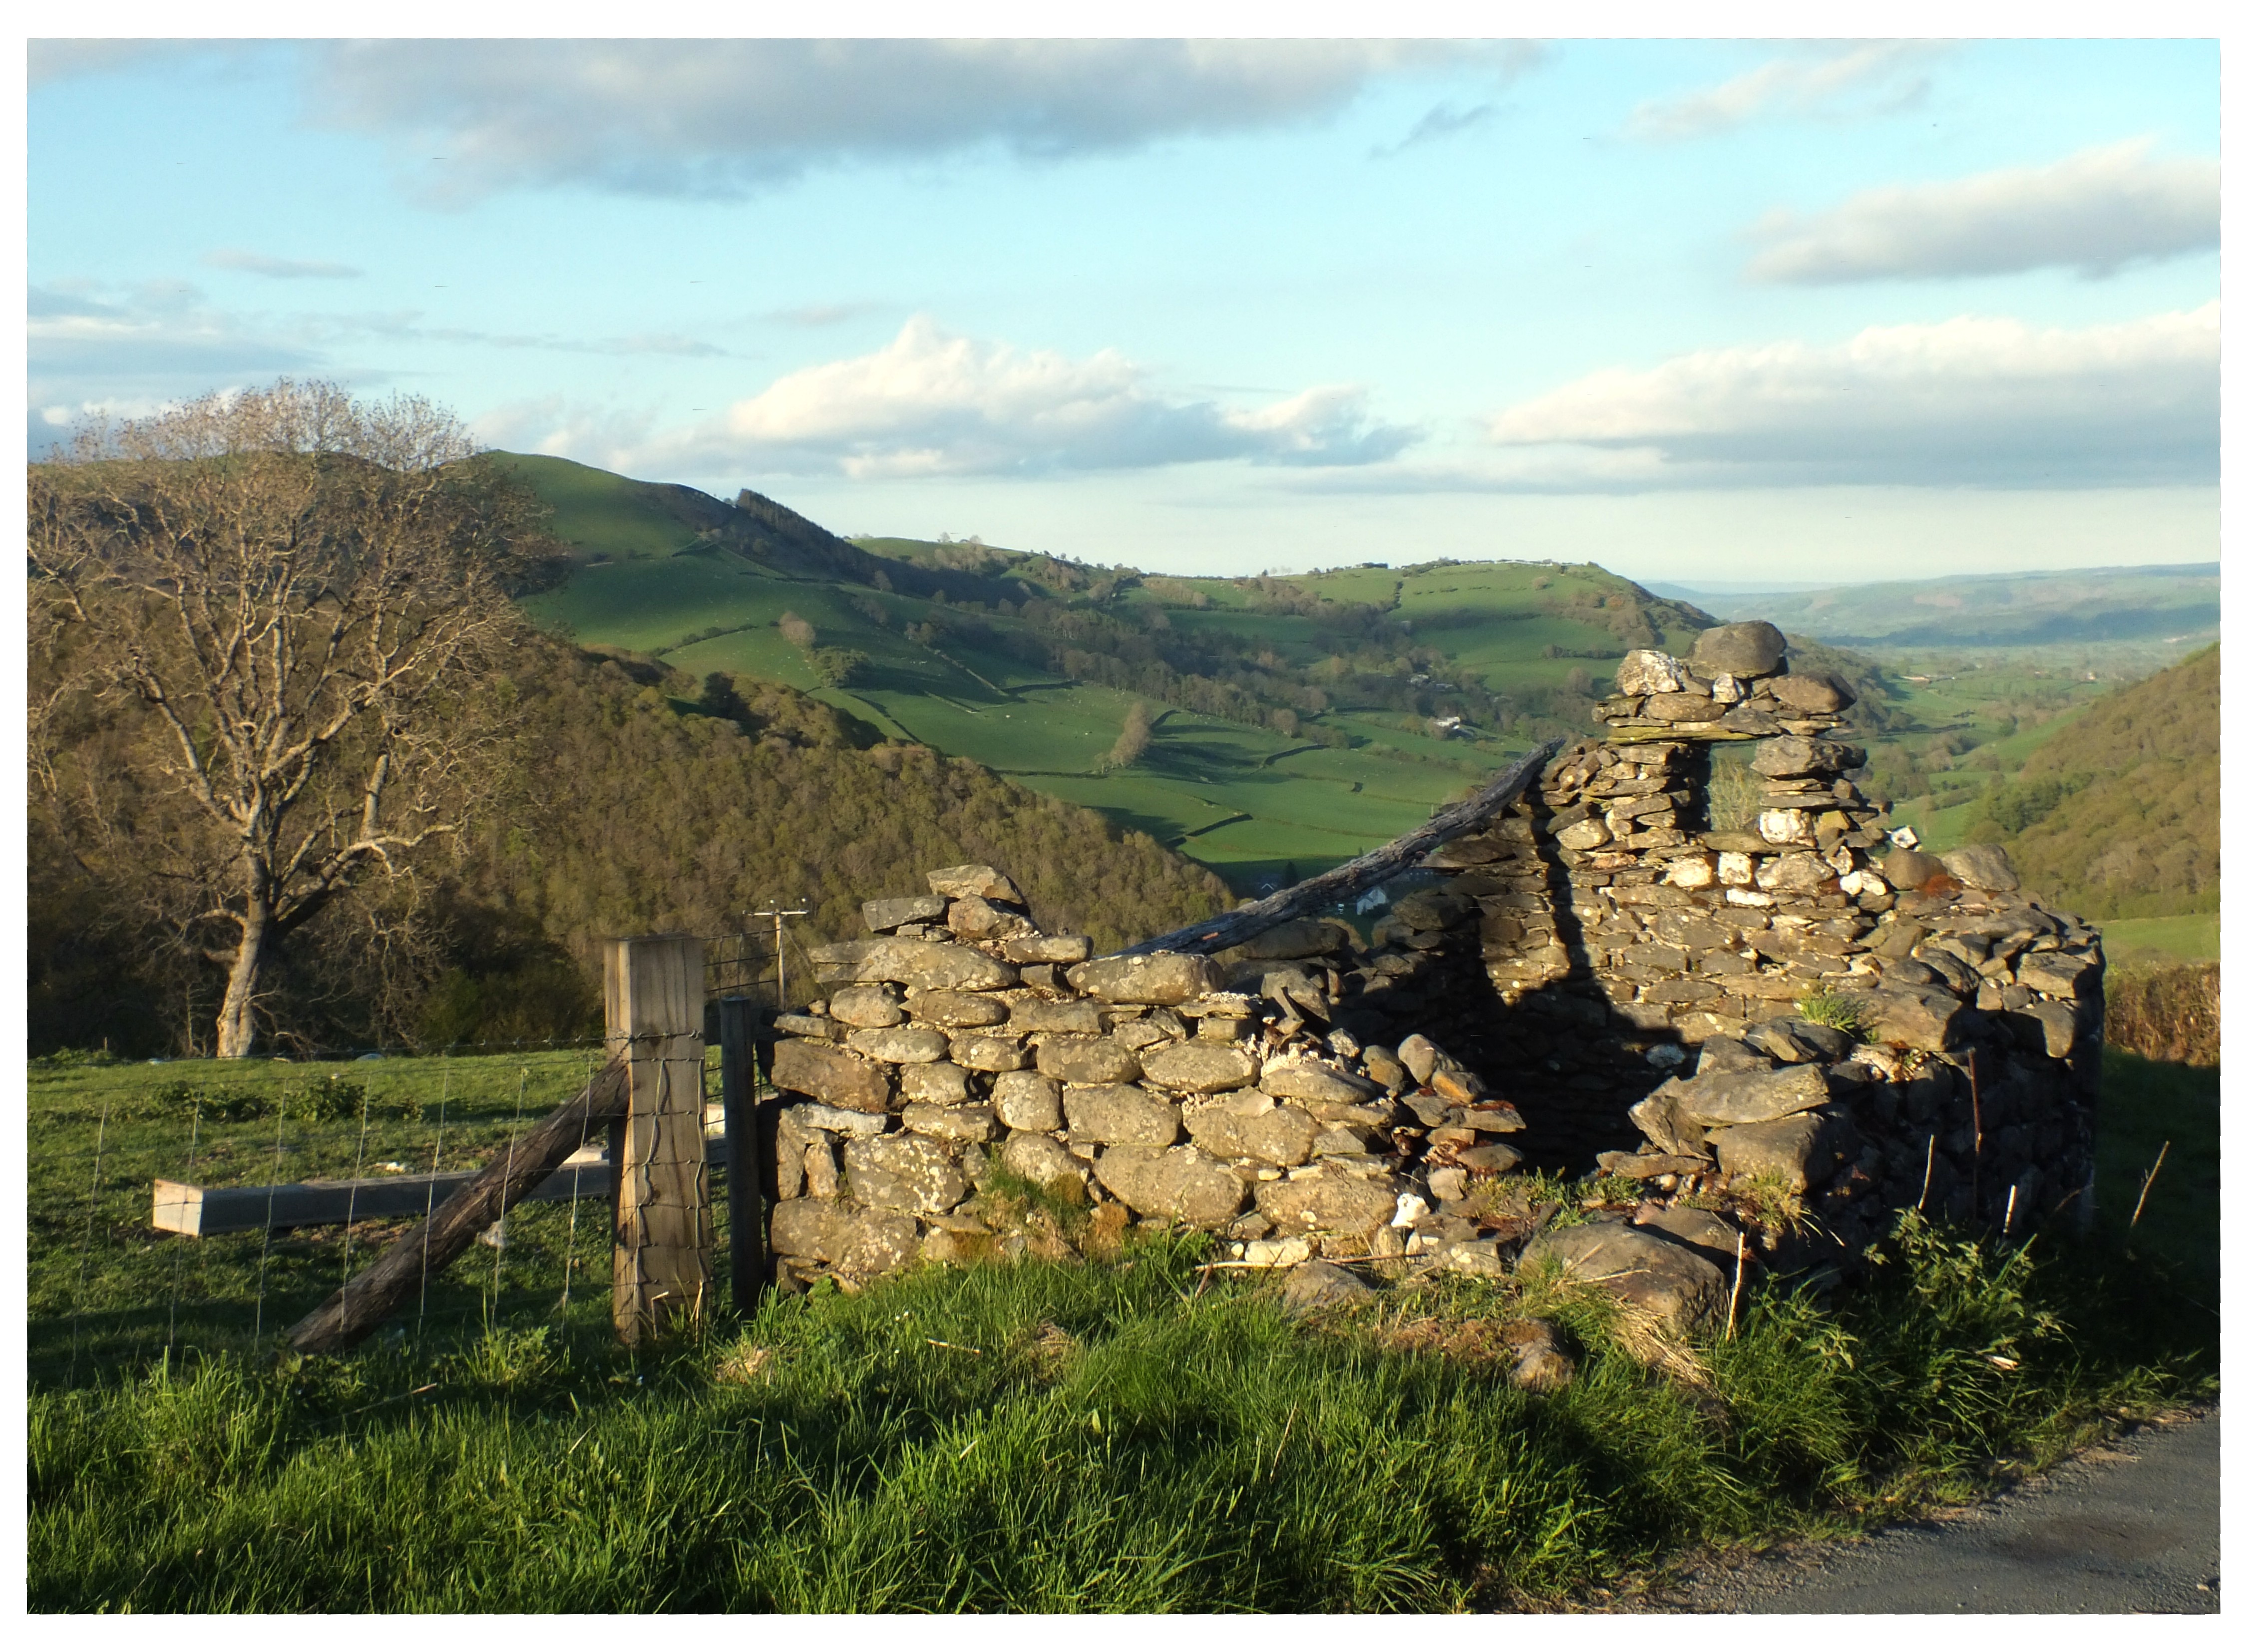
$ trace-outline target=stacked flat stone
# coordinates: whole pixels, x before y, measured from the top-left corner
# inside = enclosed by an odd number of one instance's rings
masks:
[[[1785,657],[1786,639],[1768,622],[1753,620],[1717,627],[1701,634],[1685,662],[1655,649],[1633,650],[1625,656],[1616,674],[1616,694],[1595,704],[1600,721],[1620,730],[1704,738],[1817,734],[1834,725],[1856,697],[1848,685],[1824,673],[1792,671]]]
[[[952,1261],[1025,1253],[1040,1238],[997,1217],[1007,1201],[984,1196],[998,1172],[1090,1202],[1089,1234],[1111,1240],[1129,1221],[1184,1224],[1227,1236],[1243,1258],[1275,1265],[1311,1257],[1405,1255],[1434,1244],[1431,1187],[1456,1199],[1471,1178],[1510,1170],[1521,1156],[1498,1139],[1524,1127],[1475,1074],[1422,1037],[1396,1049],[1363,1045],[1332,1024],[1336,981],[1318,961],[1344,925],[1287,925],[1231,967],[1178,953],[1091,960],[1086,937],[1039,934],[1012,882],[991,867],[968,866],[929,874],[930,894],[867,901],[864,919],[876,937],[813,949],[828,997],[778,1019],[772,1081],[781,1093],[772,1240],[784,1284],[831,1275],[854,1281],[923,1258]]]

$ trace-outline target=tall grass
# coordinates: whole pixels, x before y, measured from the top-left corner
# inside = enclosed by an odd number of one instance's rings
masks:
[[[2106,984],[2106,1038],[2110,1046],[2158,1061],[2216,1068],[2220,1063],[2220,965],[2214,962],[2202,963],[2119,967],[2108,974]]]
[[[1270,1291],[1198,1272],[1196,1241],[1139,1242],[1115,1265],[1028,1263],[913,1272],[864,1291],[775,1301],[729,1333],[655,1361],[564,1348],[538,1333],[501,1334],[433,1363],[382,1352],[256,1368],[229,1355],[33,1398],[29,1426],[30,1601],[41,1611],[1434,1611],[1543,1601],[1683,1543],[1849,1525],[1926,1496],[1961,1494],[1994,1457],[2049,1459],[2115,1411],[2193,1390],[2207,1362],[2161,1340],[2072,1340],[2058,1314],[2108,1314],[2115,1295],[2076,1262],[2045,1265],[1907,1222],[1870,1285],[1837,1309],[1776,1291],[1757,1299],[1737,1337],[1699,1350],[1697,1384],[1664,1379],[1629,1355],[1606,1299],[1533,1280],[1456,1280],[1354,1320],[1292,1322]],[[1418,1349],[1399,1333],[1402,1315],[1488,1324],[1531,1306],[1559,1318],[1582,1347],[1578,1381],[1546,1397],[1509,1387],[1496,1363]]]

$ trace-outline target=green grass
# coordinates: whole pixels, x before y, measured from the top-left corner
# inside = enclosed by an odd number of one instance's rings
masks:
[[[2219,957],[2220,915],[2213,912],[2165,917],[2100,921],[2105,954],[2112,963],[2214,961]]]
[[[1708,1396],[1654,1374],[1628,1354],[1600,1298],[1534,1278],[1454,1281],[1359,1320],[1299,1326],[1251,1280],[1196,1272],[1207,1241],[1148,1236],[1114,1265],[1038,1263],[909,1272],[863,1292],[771,1301],[747,1321],[719,1314],[701,1342],[636,1359],[600,1335],[600,1292],[573,1333],[525,1302],[417,1343],[382,1339],[349,1357],[271,1360],[242,1337],[81,1362],[67,1388],[35,1373],[27,1429],[29,1601],[38,1611],[1432,1611],[1548,1602],[1689,1546],[1838,1533],[1975,1492],[2006,1464],[2041,1466],[2108,1425],[2213,1388],[2216,1205],[2215,1076],[2110,1057],[2095,1243],[2052,1234],[2005,1251],[1908,1228],[1867,1285],[1833,1305],[1769,1288],[1753,1294],[1738,1339],[1704,1346]],[[1484,1325],[1526,1310],[1559,1318],[1583,1352],[1579,1381],[1552,1397],[1513,1390],[1486,1363],[1430,1352],[1415,1330]],[[38,1161],[169,1068],[42,1073],[33,1086],[33,1232],[63,1210]],[[384,1067],[369,1096],[403,1112],[436,1093],[488,1121],[512,1109],[508,1068],[497,1060]],[[2172,1153],[2135,1231],[2124,1191],[2168,1139]],[[95,1307],[118,1307],[162,1272],[98,1276]],[[451,1286],[476,1299],[490,1253],[472,1251]],[[168,1158],[151,1124],[120,1133],[153,1162]]]
[[[1617,1346],[1598,1302],[1581,1295],[1547,1299],[1587,1350],[1578,1381],[1552,1398],[1522,1394],[1479,1365],[1400,1347],[1394,1322],[1310,1330],[1288,1322],[1266,1291],[1196,1274],[1193,1242],[1143,1242],[1119,1266],[1034,1263],[911,1273],[863,1292],[772,1302],[749,1322],[660,1360],[503,1332],[434,1361],[380,1354],[259,1368],[222,1358],[34,1398],[29,1427],[30,1602],[42,1611],[1441,1611],[1548,1600],[1681,1545],[1844,1530],[1922,1501],[1964,1496],[1996,1457],[2041,1462],[2087,1436],[2105,1413],[2162,1402],[2194,1381],[2072,1343],[2054,1318],[2048,1281],[2024,1260],[1926,1236],[1903,1244],[1882,1282],[1837,1312],[1783,1294],[1758,1298],[1738,1339],[1703,1350],[1728,1426],[1713,1427],[1689,1391],[1651,1375]],[[1415,1309],[1487,1322],[1539,1287],[1463,1282]]]
[[[2219,1285],[2219,1073],[2217,1069],[2153,1061],[2112,1047],[2104,1052],[2096,1187],[2099,1194],[2096,1229],[2101,1244],[2142,1263],[2186,1292],[2202,1330],[2215,1335]],[[2135,1228],[2130,1223],[2147,1175],[2162,1161]]]
[[[28,1365],[34,1384],[62,1382],[158,1357],[166,1347],[240,1352],[309,1311],[346,1278],[346,1236],[341,1226],[186,1239],[151,1227],[152,1182],[160,1178],[217,1188],[382,1176],[390,1166],[417,1172],[477,1167],[524,1122],[534,1121],[581,1088],[600,1052],[567,1050],[464,1057],[395,1058],[346,1064],[193,1061],[32,1069],[28,1093],[34,1148],[27,1179]],[[572,1228],[568,1204],[524,1206],[510,1218],[506,1252],[480,1247],[442,1280],[414,1317],[448,1333],[483,1320],[496,1281],[501,1314],[539,1318],[559,1298],[565,1274],[574,1274],[579,1326],[605,1319],[607,1263],[595,1219]],[[306,1081],[328,1076],[362,1089],[364,1102],[305,1117]],[[353,1267],[401,1228],[398,1222],[358,1223],[348,1236]],[[249,1100],[260,1117],[220,1117],[230,1099]],[[170,1088],[202,1095],[200,1110],[163,1095]]]

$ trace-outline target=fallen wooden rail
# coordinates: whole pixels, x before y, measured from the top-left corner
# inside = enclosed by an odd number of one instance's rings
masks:
[[[158,1178],[154,1183],[151,1224],[159,1231],[202,1237],[234,1232],[320,1226],[429,1214],[485,1172],[474,1169],[452,1172],[407,1174],[364,1180],[213,1188]],[[524,1202],[550,1202],[607,1196],[612,1183],[607,1159],[593,1158],[566,1163],[525,1196]]]
[[[1133,956],[1159,951],[1211,954],[1244,943],[1283,922],[1352,899],[1390,876],[1410,867],[1444,843],[1475,828],[1509,804],[1525,789],[1561,744],[1558,738],[1546,742],[1507,768],[1472,798],[1433,817],[1426,825],[1358,858],[1262,900],[1128,947],[1114,956]]]
[[[230,1232],[287,1230],[431,1214],[452,1195],[485,1172],[482,1169],[444,1172],[415,1172],[355,1180],[215,1188],[161,1178],[153,1181],[151,1225],[160,1231],[202,1238]],[[575,1153],[521,1201],[537,1203],[609,1198],[613,1185],[605,1148],[588,1147]],[[723,1176],[730,1165],[730,1148],[722,1131],[706,1121],[709,1162],[714,1176]]]
[[[626,1064],[613,1059],[576,1097],[502,1148],[490,1166],[449,1196],[444,1203],[386,1249],[379,1258],[290,1329],[287,1340],[299,1352],[333,1352],[356,1345],[416,1295],[424,1277],[441,1272],[509,1210],[545,1183],[568,1158],[586,1146],[594,1131],[621,1114],[628,1103]]]

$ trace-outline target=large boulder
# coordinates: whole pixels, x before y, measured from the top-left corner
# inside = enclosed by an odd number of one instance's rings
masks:
[[[919,1244],[918,1225],[914,1217],[888,1210],[850,1211],[826,1199],[804,1198],[780,1201],[773,1209],[770,1229],[772,1248],[778,1254],[826,1264],[851,1277],[868,1277],[901,1268],[916,1256]]]
[[[1197,1039],[1173,1044],[1142,1055],[1141,1063],[1146,1080],[1167,1089],[1185,1093],[1202,1094],[1239,1089],[1253,1082],[1258,1075],[1258,1060],[1252,1052],[1237,1045]]]
[[[850,1034],[846,1042],[852,1050],[874,1060],[899,1064],[925,1063],[945,1058],[951,1040],[938,1028],[913,1025],[860,1028]]]
[[[917,992],[904,1006],[915,1021],[954,1029],[985,1027],[1009,1020],[1011,1008],[1005,1002],[987,993],[938,990]]]
[[[886,984],[844,987],[831,995],[827,1011],[832,1019],[853,1028],[881,1028],[901,1025],[907,1017],[894,989]]]
[[[938,1105],[952,1105],[966,1101],[970,1094],[967,1072],[949,1059],[905,1065],[899,1069],[899,1091],[904,1100]]]
[[[1130,1047],[1113,1038],[1049,1035],[1038,1046],[1037,1066],[1040,1073],[1070,1084],[1092,1085],[1127,1083],[1141,1076],[1141,1059]]]
[[[1012,881],[988,865],[964,865],[930,871],[926,877],[934,895],[953,900],[977,898],[988,901],[1001,901],[1021,906],[1025,901],[1021,892]]]
[[[1616,694],[1626,696],[1659,695],[1679,692],[1687,687],[1687,671],[1682,662],[1671,655],[1655,649],[1628,650],[1618,666],[1614,679]]]
[[[1885,984],[1881,990],[1865,995],[1865,1016],[1878,1038],[1885,1042],[1929,1052],[1939,1052],[1952,1047],[1959,1039],[1962,1018],[1968,1008],[1957,996],[1938,985],[1913,986]]]
[[[1761,742],[1750,766],[1755,772],[1773,778],[1791,778],[1834,774],[1864,764],[1864,751],[1834,742],[1791,735]]]
[[[862,917],[867,929],[879,933],[892,930],[906,923],[930,922],[942,918],[948,906],[945,898],[933,895],[878,899],[862,902]]]
[[[1327,1065],[1303,1057],[1289,1057],[1266,1064],[1259,1077],[1260,1088],[1271,1096],[1306,1102],[1348,1105],[1367,1101],[1384,1093],[1378,1085]]]
[[[1856,702],[1854,692],[1835,677],[1825,673],[1808,672],[1776,676],[1766,686],[1772,694],[1785,709],[1805,715],[1821,716],[1840,713]]]
[[[1109,1145],[1167,1147],[1177,1139],[1180,1119],[1178,1105],[1153,1092],[1129,1084],[1072,1085],[1064,1089],[1064,1112],[1073,1138]]]
[[[987,1106],[966,1105],[944,1106],[915,1102],[904,1107],[901,1120],[907,1130],[919,1134],[960,1142],[983,1142],[994,1139],[999,1132],[994,1109]]]
[[[997,1116],[1010,1129],[1044,1132],[1061,1128],[1060,1088],[1054,1080],[1033,1073],[1019,1071],[999,1074],[992,1082],[991,1096]]]
[[[1728,1278],[1715,1264],[1667,1236],[1616,1223],[1580,1224],[1542,1232],[1524,1249],[1518,1268],[1526,1271],[1542,1264],[1557,1264],[1567,1273],[1649,1313],[1675,1335],[1715,1328],[1724,1321],[1729,1296]]]
[[[844,1148],[844,1162],[852,1196],[861,1204],[875,1208],[930,1212],[948,1211],[966,1197],[970,1187],[955,1159],[939,1142],[920,1134],[905,1133],[851,1140]]]
[[[1237,1092],[1205,1101],[1188,1103],[1182,1109],[1185,1127],[1196,1143],[1214,1156],[1227,1159],[1249,1159],[1280,1166],[1295,1166],[1307,1162],[1321,1129],[1319,1121],[1301,1109],[1278,1104],[1269,1095],[1254,1090]]]
[[[1939,857],[1945,869],[1970,889],[1989,892],[2008,892],[2019,888],[2018,878],[2004,847],[1995,844],[1972,844],[1950,852]]]
[[[776,1044],[771,1078],[777,1089],[809,1096],[829,1106],[879,1114],[886,1110],[890,1100],[890,1082],[881,1069],[856,1055],[835,1048],[798,1040],[789,1040]]]
[[[1792,1192],[1800,1193],[1826,1179],[1839,1161],[1841,1130],[1837,1121],[1824,1113],[1805,1113],[1765,1123],[1746,1124],[1710,1132],[1708,1140],[1728,1176],[1778,1176]]]
[[[936,941],[888,938],[869,943],[849,943],[855,958],[840,958],[836,967],[846,972],[844,978],[861,983],[889,982],[924,990],[992,991],[1017,984],[1019,976],[1015,966],[965,945]],[[846,952],[846,946],[822,949],[834,955]]]
[[[1680,1115],[1703,1128],[1762,1122],[1823,1106],[1832,1098],[1826,1074],[1819,1066],[1808,1065],[1785,1067],[1769,1072],[1724,1070],[1665,1080],[1648,1098],[1664,1100]]]
[[[1373,1302],[1379,1293],[1358,1278],[1335,1264],[1314,1259],[1295,1265],[1281,1287],[1282,1310],[1292,1317],[1304,1317],[1326,1310],[1350,1307]]]
[[[1348,1236],[1369,1236],[1388,1224],[1396,1209],[1396,1189],[1389,1178],[1365,1179],[1332,1172],[1306,1174],[1285,1180],[1258,1182],[1256,1192],[1258,1211],[1285,1233],[1323,1231]]]
[[[2032,953],[2021,956],[2016,966],[2016,979],[2020,984],[2057,998],[2074,999],[2085,989],[2087,976],[2093,984],[2100,979],[2100,966],[2091,960],[2058,952]]]
[[[1091,943],[1088,936],[1023,935],[1004,940],[999,949],[1010,961],[1023,964],[1073,964],[1089,958]]]
[[[1896,888],[1910,891],[1918,891],[1932,879],[1947,874],[1947,869],[1943,861],[1935,857],[1913,849],[1899,847],[1893,850],[1881,860],[1881,871],[1886,881]]]
[[[1662,1234],[1720,1267],[1730,1278],[1741,1261],[1741,1230],[1713,1213],[1682,1204],[1654,1210],[1635,1219],[1635,1225]],[[1739,1128],[1758,1128],[1766,1127],[1736,1127]]]
[[[1110,1193],[1142,1217],[1169,1217],[1208,1230],[1222,1228],[1237,1215],[1245,1196],[1243,1182],[1230,1169],[1190,1146],[1165,1148],[1118,1145],[1105,1149],[1095,1162],[1093,1175]]]
[[[967,1070],[990,1073],[1010,1073],[1022,1068],[1025,1065],[1021,1044],[1014,1038],[972,1032],[956,1034],[949,1042],[950,1059]]]
[[[1785,635],[1768,621],[1751,620],[1718,626],[1698,635],[1690,657],[1693,667],[1704,676],[1723,672],[1738,677],[1765,676],[1781,668],[1787,644]]]
[[[1086,1170],[1084,1163],[1049,1134],[1018,1131],[1006,1137],[1000,1149],[1001,1162],[1007,1170],[1042,1187],[1059,1182],[1082,1182]]]
[[[1153,953],[1136,956],[1096,959],[1071,968],[1066,977],[1074,990],[1109,1003],[1155,1005],[1174,1005],[1223,989],[1220,971],[1210,959],[1194,954]]]
[[[1096,1037],[1104,1030],[1103,1011],[1099,1004],[1090,1002],[1025,998],[1010,1005],[1008,1025],[1011,1031],[1021,1033],[1050,1032]]]

